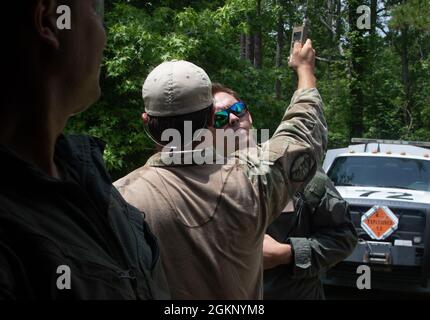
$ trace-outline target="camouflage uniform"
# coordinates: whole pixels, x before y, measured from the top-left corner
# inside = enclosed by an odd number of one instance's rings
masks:
[[[321,97],[316,89],[307,89],[296,92],[282,122],[272,138],[253,157],[240,151],[228,164],[180,165],[166,165],[163,159],[167,154],[157,153],[142,167],[116,182],[115,185],[127,201],[146,213],[146,219],[159,239],[163,263],[173,299],[262,299],[262,243],[267,226],[274,220],[292,197],[314,175],[316,168],[316,159],[321,159],[326,142],[326,126],[322,111]],[[205,150],[211,153],[216,163],[216,152]],[[266,155],[262,162],[261,153]]]
[[[322,273],[350,255],[356,246],[357,236],[355,229],[351,221],[348,206],[337,191],[327,175],[320,169],[303,192],[297,195],[295,201],[296,210],[293,214],[288,208],[269,226],[267,233],[279,242],[291,244],[294,260],[288,265],[282,265],[264,272],[264,299],[324,299],[324,293],[320,278]]]

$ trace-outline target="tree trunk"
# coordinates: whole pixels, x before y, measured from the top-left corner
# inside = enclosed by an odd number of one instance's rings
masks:
[[[257,15],[257,24],[255,38],[255,46],[254,67],[257,69],[262,69],[262,36],[261,15],[261,0],[257,0],[257,9],[256,7]]]
[[[240,59],[245,60],[246,58],[246,34],[241,34],[240,37]]]
[[[371,7],[370,5],[371,11],[371,28],[370,33],[373,39],[376,35],[377,16],[377,0],[371,0]]]
[[[254,29],[253,26],[250,15],[249,17],[248,15],[247,19],[249,30],[247,34],[246,35],[246,56],[249,61],[253,64],[254,62],[254,52],[255,44],[253,30]]]
[[[276,68],[279,69],[281,68],[283,64],[284,44],[284,23],[282,13],[281,11],[278,15],[277,24],[277,39],[276,60]],[[276,79],[275,86],[275,93],[276,99],[281,100],[282,98],[282,84],[280,79]]]
[[[255,36],[255,50],[254,63],[254,67],[257,69],[262,69],[262,40],[261,33],[259,30]]]
[[[349,38],[351,50],[350,70],[351,74],[350,85],[350,108],[351,106],[350,115],[350,137],[362,137],[364,132],[363,115],[363,108],[365,104],[365,93],[362,87],[365,85],[363,77],[365,74],[365,70],[366,52],[364,38],[362,31],[357,28],[357,23],[358,15],[356,12],[357,7],[361,4],[361,0],[351,0],[349,3],[349,22],[351,34]]]
[[[411,93],[410,72],[409,68],[408,45],[408,37],[409,29],[407,26],[402,28],[401,33],[401,50],[402,72],[402,80],[405,94],[404,113],[404,122],[410,131],[412,124],[411,99]]]
[[[337,0],[336,11],[336,26],[335,43],[337,43],[338,49],[340,56],[344,57],[344,50],[342,46],[341,38],[342,32],[342,14],[341,16],[342,10],[342,4],[341,0]]]
[[[252,63],[253,63],[254,59],[254,45],[255,47],[254,40],[254,36],[251,34],[247,34],[246,37],[246,56],[248,60]]]
[[[335,1],[333,0],[327,0],[327,8],[328,12],[326,24],[331,28],[332,32],[333,31],[335,31],[336,21],[334,18]],[[336,33],[334,32],[332,34],[332,40],[335,41],[336,39]]]

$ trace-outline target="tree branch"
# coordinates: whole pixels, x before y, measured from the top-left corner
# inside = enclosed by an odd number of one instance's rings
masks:
[[[381,24],[376,24],[376,27],[381,31],[388,37],[388,36],[387,32],[386,32]]]
[[[344,60],[345,59],[341,59],[344,57],[342,57],[338,59],[330,59],[317,56],[316,57],[315,56],[316,60],[329,63],[332,63]]]
[[[325,22],[327,21],[324,21],[324,20],[321,16],[319,17],[320,21],[324,24],[323,25],[327,27],[329,31],[333,34],[336,34],[336,31]]]

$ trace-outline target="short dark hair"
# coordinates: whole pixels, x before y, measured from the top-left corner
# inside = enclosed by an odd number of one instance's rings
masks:
[[[164,145],[168,143],[168,141],[161,141],[161,137],[164,131],[170,129],[176,129],[180,133],[182,138],[184,138],[184,123],[189,120],[192,124],[192,136],[198,130],[202,129],[206,129],[212,125],[212,121],[213,105],[211,105],[204,109],[195,112],[182,115],[168,117],[164,117],[148,116],[148,126],[149,132],[156,141]],[[184,143],[189,143],[187,142],[181,141]]]
[[[212,94],[215,95],[216,93],[223,92],[232,95],[236,100],[241,101],[241,99],[238,93],[232,89],[220,83],[216,82],[212,83]]]

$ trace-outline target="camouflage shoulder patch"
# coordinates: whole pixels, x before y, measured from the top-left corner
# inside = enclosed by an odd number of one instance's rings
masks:
[[[305,153],[303,153],[295,159],[291,167],[290,174],[292,181],[297,182],[303,182],[308,179],[310,174],[312,173],[315,162],[309,154]]]

